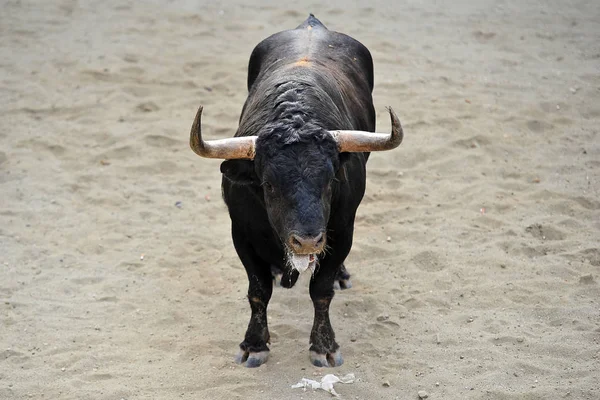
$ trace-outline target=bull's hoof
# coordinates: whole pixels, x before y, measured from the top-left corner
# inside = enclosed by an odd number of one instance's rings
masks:
[[[258,367],[266,362],[268,358],[269,351],[254,352],[250,352],[242,350],[235,356],[235,362],[243,365],[248,368],[253,368]]]
[[[320,354],[314,351],[310,351],[310,358],[311,362],[314,366],[321,367],[337,367],[343,365],[343,358],[340,351],[338,349],[335,353]]]
[[[275,287],[283,286],[281,284],[283,273],[278,269],[274,269],[272,266],[271,270],[273,279],[273,283]]]
[[[334,283],[334,289],[336,290],[340,290],[349,289],[353,286],[352,285],[350,278],[351,277],[347,270],[346,269],[344,264],[340,265],[340,269],[336,275]]]
[[[334,281],[334,289],[337,290],[343,290],[352,288],[352,284],[350,279],[345,279],[347,280],[338,280]]]

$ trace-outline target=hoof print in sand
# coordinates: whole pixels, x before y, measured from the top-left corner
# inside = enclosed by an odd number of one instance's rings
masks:
[[[443,270],[445,267],[444,263],[440,260],[437,254],[431,251],[425,251],[418,254],[412,258],[412,260],[416,267],[422,270],[429,272],[435,272]]]
[[[565,239],[565,234],[557,229],[550,226],[538,224],[532,224],[525,229],[527,233],[529,233],[533,236],[539,239],[544,240],[561,240]]]

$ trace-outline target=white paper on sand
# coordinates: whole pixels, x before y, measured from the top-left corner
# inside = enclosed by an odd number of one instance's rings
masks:
[[[355,377],[354,373],[350,373],[339,379],[336,375],[330,374],[325,375],[321,380],[321,383],[314,380],[303,378],[300,382],[290,387],[295,388],[303,388],[305,391],[307,387],[311,387],[313,390],[317,389],[321,389],[326,391],[330,393],[335,397],[339,397],[339,394],[335,390],[333,386],[336,383],[340,382],[346,384],[354,383]]]

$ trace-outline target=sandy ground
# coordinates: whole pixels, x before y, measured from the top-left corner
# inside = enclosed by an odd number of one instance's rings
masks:
[[[252,5],[184,0],[124,2],[6,0],[0,9],[0,399],[327,399],[330,394],[290,388],[303,377],[320,379],[325,373],[356,374],[356,383],[336,387],[344,399],[417,399],[421,389],[432,399],[600,399],[600,7],[596,1],[524,1],[504,0],[469,2],[372,1],[353,6],[342,3],[295,2],[286,9],[278,2],[262,1]],[[220,196],[219,161],[199,159],[187,146],[188,134],[197,106],[203,103],[205,135],[216,139],[233,135],[245,96],[247,59],[254,45],[273,32],[297,26],[312,11],[331,29],[349,33],[370,48],[375,62],[378,130],[390,130],[385,105],[394,106],[405,126],[405,142],[394,152],[373,154],[368,164],[368,191],[357,217],[354,248],[346,264],[353,276],[354,288],[337,293],[332,305],[332,320],[346,363],[333,371],[314,368],[308,361],[308,340],[313,315],[305,278],[292,290],[276,288],[270,307],[271,357],[267,364],[251,371],[232,362],[249,319],[246,276],[231,244],[228,215]]]

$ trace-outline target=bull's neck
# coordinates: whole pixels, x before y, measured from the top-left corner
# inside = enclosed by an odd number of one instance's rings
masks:
[[[294,130],[298,129],[307,124],[316,125],[326,129],[342,129],[349,124],[336,104],[344,104],[339,98],[331,98],[332,90],[324,90],[319,83],[307,79],[297,78],[276,81],[270,79],[266,79],[250,93],[241,118],[238,134],[244,136],[258,134],[266,124],[283,124]]]
[[[269,102],[271,102],[272,113],[270,122],[280,121],[283,122],[289,122],[295,124],[304,124],[308,122],[314,122],[313,107],[316,99],[309,93],[314,89],[304,83],[294,82],[285,82],[277,85]]]

